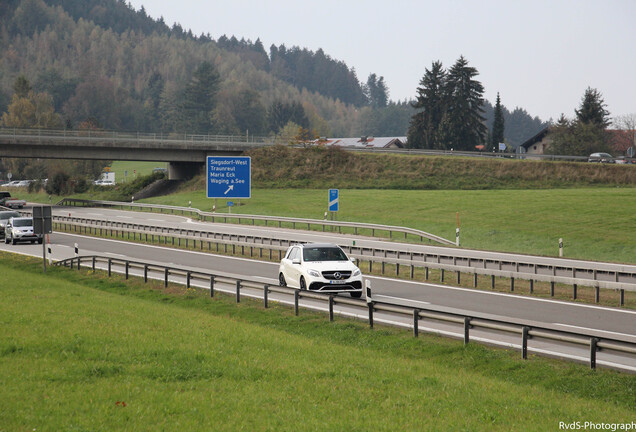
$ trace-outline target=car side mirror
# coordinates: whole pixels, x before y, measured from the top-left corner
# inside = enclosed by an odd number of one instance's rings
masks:
[[[301,262],[299,258],[296,258],[292,260],[292,264],[294,264],[299,265]]]

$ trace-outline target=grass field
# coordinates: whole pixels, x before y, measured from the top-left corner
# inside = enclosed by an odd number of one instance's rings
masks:
[[[563,237],[565,257],[636,264],[636,231],[634,225],[636,218],[636,188],[598,188],[573,189],[445,191],[361,190],[340,189],[340,210],[337,215],[338,220],[375,223],[411,227],[454,240],[459,211],[461,247],[550,256],[558,256],[558,240]],[[234,200],[233,213],[286,216],[323,219],[327,204],[327,190],[305,189],[252,189],[252,199]],[[228,213],[227,201],[207,199],[204,190],[196,189],[138,201],[187,207],[190,200],[194,208],[210,212],[216,201],[218,213]],[[108,191],[96,190],[76,197],[87,199],[108,199]],[[49,203],[48,195],[19,193],[20,198]],[[55,203],[60,197],[52,197],[51,202]]]
[[[151,174],[154,168],[166,168],[168,164],[159,162],[150,162],[128,161],[114,161],[111,166],[111,172],[115,172],[116,183],[129,182],[141,176],[145,176]]]
[[[2,253],[0,263],[3,279],[15,282],[0,285],[0,431],[36,431],[273,430],[377,431],[416,430],[559,430],[559,422],[589,421],[611,423],[633,422],[636,399],[636,377],[540,358],[523,361],[516,353],[427,336],[414,339],[404,331],[378,328],[371,330],[364,324],[338,318],[330,324],[325,316],[302,311],[300,318],[282,306],[267,310],[247,300],[238,305],[229,297],[208,298],[207,294],[172,286],[167,289],[104,279],[103,275],[51,268],[43,276],[39,261]]]

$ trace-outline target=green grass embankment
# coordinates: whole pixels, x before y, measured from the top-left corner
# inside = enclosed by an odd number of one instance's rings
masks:
[[[0,431],[115,430],[153,431],[157,430],[222,431],[251,430],[489,430],[559,430],[559,422],[589,421],[611,423],[632,422],[636,400],[636,377],[542,358],[519,359],[521,354],[423,335],[416,340],[403,330],[377,328],[371,331],[365,324],[338,318],[330,324],[325,316],[303,310],[298,318],[288,308],[276,306],[268,310],[248,299],[237,305],[231,298],[220,295],[211,300],[206,293],[172,286],[166,289],[137,282],[105,279],[103,275],[50,267],[44,276],[39,261],[2,253],[0,263],[3,279],[15,282],[0,285],[0,388]]]

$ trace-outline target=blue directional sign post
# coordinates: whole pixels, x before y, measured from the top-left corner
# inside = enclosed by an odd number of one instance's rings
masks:
[[[251,157],[241,157],[225,156],[221,157],[213,156],[207,156],[207,198],[251,198]]]
[[[337,189],[329,189],[329,193],[328,210],[331,212],[335,212],[339,211],[339,190]]]

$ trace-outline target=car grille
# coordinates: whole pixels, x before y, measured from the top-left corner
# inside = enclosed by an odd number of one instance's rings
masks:
[[[348,271],[323,271],[322,274],[325,279],[330,280],[345,280],[352,276],[351,275],[352,272],[347,270]]]
[[[353,281],[346,284],[340,284],[336,285],[317,282],[312,283],[308,288],[310,291],[331,292],[357,291],[362,289],[362,285],[361,281]]]

